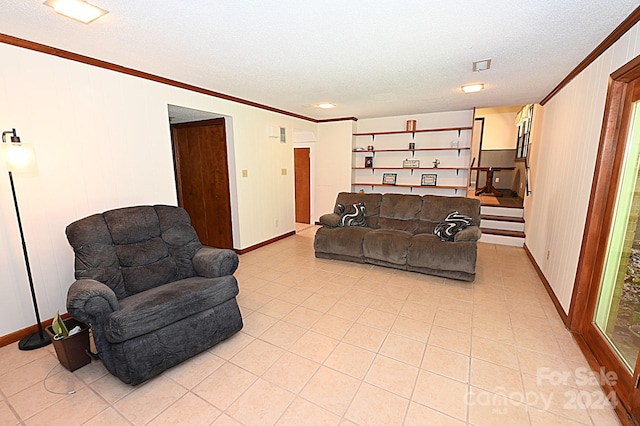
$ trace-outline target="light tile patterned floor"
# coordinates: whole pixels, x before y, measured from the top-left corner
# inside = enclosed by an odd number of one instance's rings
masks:
[[[70,374],[59,365],[51,347],[21,353],[15,344],[0,348],[0,425],[146,425],[339,425],[579,425],[619,425],[598,386],[585,379],[587,363],[561,321],[522,248],[480,244],[476,282],[465,283],[373,266],[315,259],[312,244],[315,226],[284,240],[243,255],[237,276],[241,290],[238,300],[246,323],[243,332],[137,388],[120,383],[97,361]]]

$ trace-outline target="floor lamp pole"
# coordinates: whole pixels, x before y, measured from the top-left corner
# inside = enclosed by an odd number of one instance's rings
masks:
[[[26,269],[30,287],[31,295],[38,327],[38,331],[27,336],[20,340],[18,345],[20,350],[33,350],[47,345],[51,343],[49,335],[44,332],[41,322],[37,302],[30,265],[28,255],[18,204],[12,173],[11,171],[8,171],[11,189],[13,197],[16,214],[21,240]]]

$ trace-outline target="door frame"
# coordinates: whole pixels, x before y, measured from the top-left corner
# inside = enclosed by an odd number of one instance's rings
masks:
[[[572,297],[567,318],[567,324],[571,331],[581,338],[577,341],[587,352],[591,367],[597,369],[603,366],[606,373],[615,372],[617,376],[615,383],[600,383],[607,394],[612,390],[624,407],[616,406],[618,413],[625,415],[619,410],[626,410],[629,414],[635,405],[634,398],[635,374],[630,376],[626,368],[612,350],[603,334],[595,325],[593,320],[599,293],[600,284],[617,195],[628,134],[632,109],[625,106],[631,103],[633,92],[631,83],[640,77],[640,55],[610,75],[610,78],[599,145],[592,184],[590,199]]]
[[[315,219],[315,189],[316,185],[315,181],[314,164],[314,144],[307,142],[299,142],[293,144],[293,148],[291,152],[292,158],[292,165],[294,161],[294,153],[293,149],[298,148],[309,148],[310,162],[310,224],[312,225],[317,222]],[[295,201],[294,203],[294,219],[295,217]],[[294,202],[295,200],[295,192],[294,194]]]
[[[215,124],[220,125],[224,128],[224,140],[226,155],[225,159],[227,164],[226,172],[228,203],[229,203],[231,242],[231,249],[237,249],[239,238],[237,230],[237,196],[235,176],[235,157],[233,154],[233,136],[229,132],[232,128],[231,117],[223,116],[219,117],[193,121],[176,123],[169,123],[174,171],[174,176],[176,187],[176,195],[179,206],[183,207],[184,202],[180,168],[180,155],[176,146],[176,134],[174,129],[181,128],[198,127]]]

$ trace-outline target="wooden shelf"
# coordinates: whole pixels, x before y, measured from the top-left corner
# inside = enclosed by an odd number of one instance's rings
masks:
[[[435,148],[426,148],[404,149],[385,149],[363,150],[359,150],[353,149],[352,152],[357,153],[365,153],[386,152],[404,152],[427,151],[453,151],[470,150],[470,147],[452,147],[448,148],[444,147],[437,147]]]
[[[352,167],[352,170],[410,170],[428,170],[432,171],[449,170],[467,170],[467,167],[441,167],[437,168],[429,167],[431,168],[414,167],[416,168],[402,167]]]
[[[466,186],[445,185],[425,186],[420,185],[398,184],[393,184],[371,183],[352,183],[353,186],[357,186],[386,187],[393,187],[414,188],[433,189],[431,188],[440,189],[446,189],[465,190]]]
[[[458,131],[468,130],[472,130],[472,126],[467,126],[463,127],[440,128],[430,129],[423,129],[411,131],[405,131],[407,130],[399,131],[373,132],[355,133],[354,132],[353,136],[370,136],[374,137],[378,135],[409,134],[435,132]]]

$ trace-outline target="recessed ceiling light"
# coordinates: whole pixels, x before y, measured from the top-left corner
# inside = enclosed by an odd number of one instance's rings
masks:
[[[478,72],[482,71],[489,70],[491,66],[491,59],[484,59],[486,60],[482,60],[473,62],[473,72]]]
[[[481,83],[479,84],[463,85],[461,88],[463,92],[467,93],[471,93],[478,92],[484,90],[484,84]]]
[[[48,0],[44,2],[44,4],[53,8],[58,13],[83,23],[87,24],[95,20],[108,13],[107,11],[82,0]]]
[[[335,104],[329,103],[321,103],[317,105],[319,108],[326,109],[330,109],[335,107]]]

